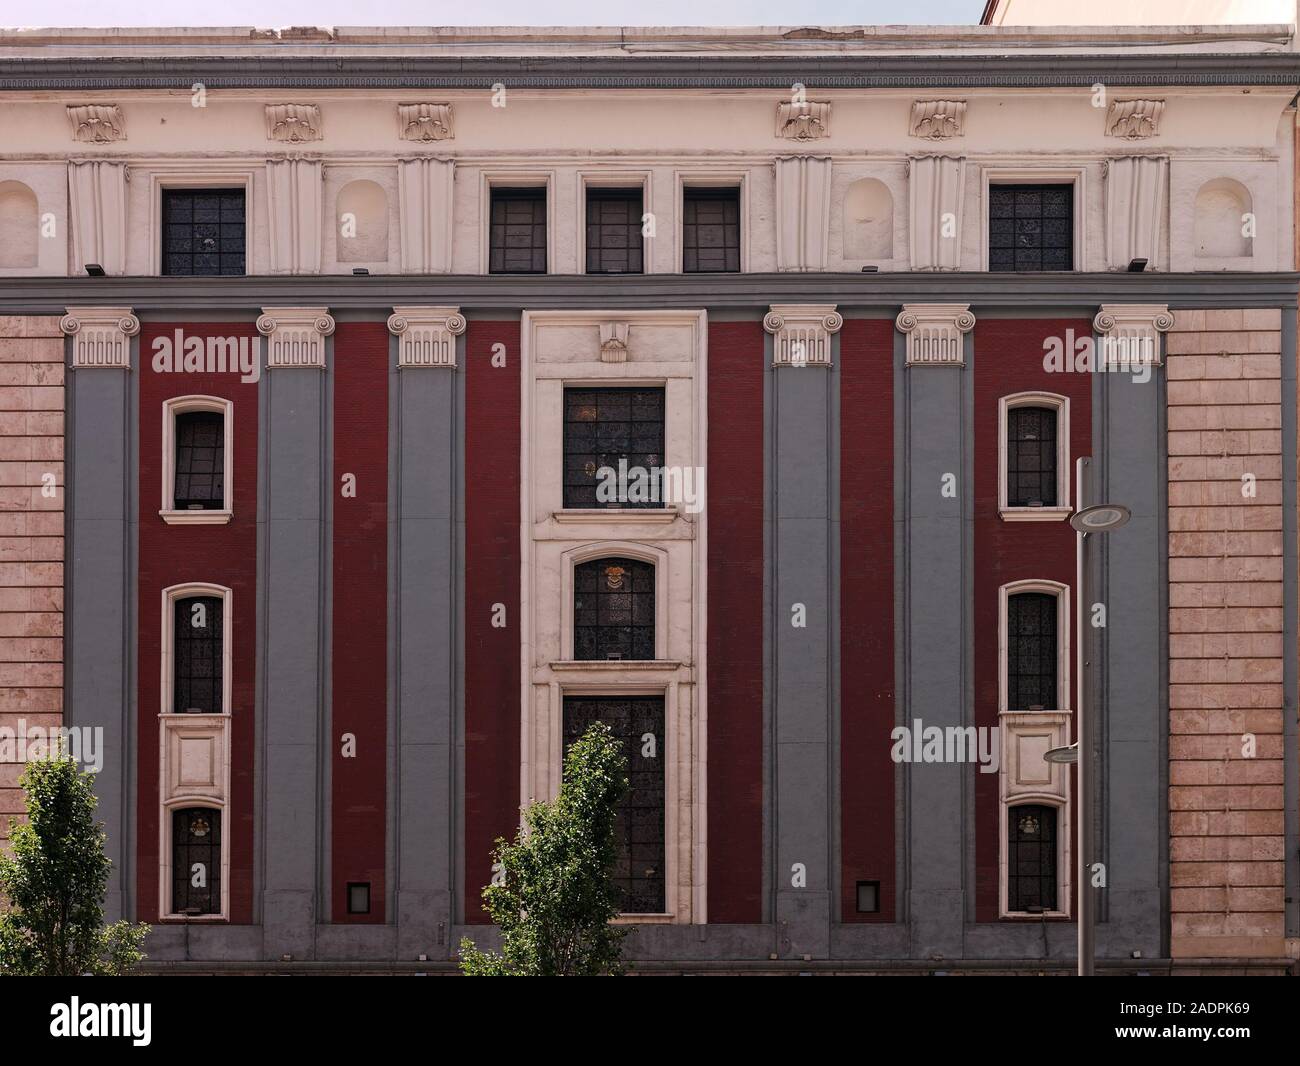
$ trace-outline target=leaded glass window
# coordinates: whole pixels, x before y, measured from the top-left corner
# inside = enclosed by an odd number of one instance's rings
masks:
[[[1051,407],[1033,406],[1011,407],[1007,413],[1007,507],[1055,507],[1057,503],[1057,410]]]
[[[684,191],[683,214],[683,269],[685,273],[704,272],[740,272],[740,194],[737,188],[688,187]]]
[[[489,273],[547,273],[547,191],[545,187],[524,188],[495,188],[491,189],[489,259]]]
[[[564,698],[564,752],[596,721],[605,722],[622,743],[628,764],[629,791],[619,804],[615,824],[617,849],[612,876],[620,894],[620,909],[624,914],[665,912],[665,734],[664,697],[660,696],[639,696],[628,698],[597,696],[569,696]]]
[[[1039,272],[1072,270],[1074,265],[1073,238],[1074,204],[1074,186],[1069,183],[1049,184],[994,184],[989,186],[989,270],[995,271]]]
[[[650,563],[628,558],[605,558],[578,564],[574,569],[574,604],[575,660],[654,660],[655,656],[655,567]]]
[[[586,273],[643,273],[642,189],[588,188],[587,193],[586,218]]]
[[[1026,592],[1009,596],[1007,610],[1007,709],[1013,711],[1041,709],[1058,710],[1057,673],[1058,666],[1057,597],[1050,593]]]
[[[171,913],[187,915],[217,914],[221,913],[221,849],[222,811],[211,808],[187,808],[172,811],[172,900]]]
[[[665,393],[663,388],[566,388],[565,395],[563,504],[567,508],[612,508],[661,507],[661,469],[663,465]]]
[[[176,509],[222,509],[224,505],[224,416],[218,412],[204,411],[191,411],[178,414],[175,420],[175,456],[174,505]]]
[[[1019,805],[1008,809],[1008,911],[1013,912],[1048,912],[1057,911],[1057,808],[1045,805]]]
[[[162,274],[167,275],[243,275],[246,271],[245,249],[246,241],[245,190],[232,188],[210,189],[175,188],[162,190]]]
[[[198,596],[176,600],[174,605],[173,656],[173,710],[178,713],[219,713],[225,710],[223,696],[223,599],[219,596]]]

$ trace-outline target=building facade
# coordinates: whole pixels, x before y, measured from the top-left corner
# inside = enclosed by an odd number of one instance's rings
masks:
[[[556,794],[566,744],[597,719],[625,740],[632,787],[618,820],[628,956],[640,970],[1061,971],[1073,967],[1079,847],[1096,888],[1102,966],[1133,971],[1285,970],[1297,947],[1295,108],[1300,72],[1289,25],[1206,31],[1044,29],[13,31],[0,35],[0,349],[4,370],[0,726],[65,726],[97,747],[99,800],[114,864],[110,911],[151,923],[149,965],[182,969],[447,970],[461,936],[493,941],[478,893],[493,878],[492,842],[515,831],[522,803]],[[1094,842],[1077,840],[1074,771],[1043,756],[1076,738],[1081,677],[1096,761]],[[1099,500],[1128,506],[1129,524],[1092,542],[1080,574],[1070,514]],[[17,759],[0,766],[0,812],[21,811]]]

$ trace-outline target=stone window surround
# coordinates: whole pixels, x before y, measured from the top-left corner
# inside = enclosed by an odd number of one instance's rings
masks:
[[[229,587],[210,583],[190,582],[162,589],[161,671],[159,751],[159,916],[161,921],[226,922],[229,914],[230,819],[229,815],[230,771],[229,745],[231,714],[233,608],[233,592]],[[174,606],[178,600],[198,595],[220,596],[223,601],[222,663],[224,712],[217,714],[178,714],[171,710],[170,696],[173,685],[174,650],[173,646]],[[218,913],[193,916],[174,913],[171,908],[172,850],[171,814],[174,810],[197,806],[220,811],[222,816],[221,873],[221,905]],[[194,726],[219,733],[222,757],[220,797],[171,790],[168,783],[169,760],[168,744],[171,734]]]
[[[200,395],[183,395],[164,400],[162,407],[162,493],[159,514],[165,523],[172,525],[197,525],[226,524],[232,519],[233,512],[234,435],[233,401],[219,397]],[[223,415],[223,508],[204,510],[176,509],[174,505],[175,463],[175,425],[177,416],[189,412],[213,412]]]
[[[667,646],[669,553],[650,544],[640,544],[629,541],[601,541],[572,548],[562,552],[562,612],[560,636],[560,647],[567,657],[552,664],[552,668],[586,668],[606,660],[577,660],[574,656],[575,640],[574,603],[575,587],[574,570],[579,564],[610,557],[624,557],[651,563],[655,572],[655,662],[667,664],[663,656]],[[625,664],[636,660],[612,660]]]
[[[253,164],[204,166],[196,161],[180,163],[131,164],[129,171],[147,176],[149,181],[149,219],[148,228],[150,276],[162,276],[163,229],[162,224],[162,190],[175,188],[230,188],[243,189],[245,193],[245,275],[263,273],[255,269],[254,228],[255,198],[255,176],[263,167]],[[130,247],[126,258],[130,264]]]
[[[642,230],[646,214],[654,216],[653,199],[653,174],[650,167],[625,169],[619,168],[604,169],[592,168],[579,169],[576,174],[576,193],[575,216],[576,223],[575,246],[577,253],[577,274],[588,274],[587,265],[587,195],[589,189],[627,189],[640,188],[642,196]],[[654,273],[654,249],[658,231],[658,220],[656,216],[656,237],[643,236],[642,275]],[[549,256],[549,214],[548,210],[548,260]],[[601,275],[600,276],[629,276],[625,275]]]
[[[491,193],[493,188],[544,188],[546,192],[546,216],[547,226],[546,275],[556,274],[556,173],[555,169],[485,167],[479,171],[479,275],[488,276],[490,267]],[[583,262],[585,268],[585,229],[578,247],[583,249]]]
[[[989,273],[989,240],[990,236],[989,213],[989,186],[994,184],[1073,184],[1073,271],[1082,272],[1088,270],[1087,243],[1087,204],[1086,165],[1058,166],[1037,166],[1030,164],[982,163],[980,167],[980,272]]]
[[[999,714],[1014,713],[1031,713],[1019,708],[1012,711],[1008,708],[1008,601],[1010,596],[1022,593],[1043,593],[1054,595],[1057,601],[1057,708],[1044,708],[1044,712],[1069,712],[1072,704],[1070,667],[1071,653],[1071,590],[1069,585],[1046,579],[1024,579],[1002,585],[999,589],[998,622]]]
[[[674,224],[673,273],[684,275],[684,195],[687,187],[714,188],[733,188],[738,189],[740,238],[740,273],[750,273],[752,243],[750,230],[749,167],[731,167],[674,168],[674,195],[675,215]],[[710,277],[709,273],[693,274],[689,277]],[[769,162],[769,166],[775,167],[775,155]]]
[[[1067,919],[1071,916],[1073,901],[1073,850],[1071,844],[1073,825],[1072,803],[1056,795],[1023,793],[1000,802],[999,823],[999,917],[1006,919],[1028,919],[1036,921],[1046,918]],[[1008,835],[1011,809],[1024,805],[1042,805],[1057,809],[1057,862],[1056,869],[1057,891],[1057,909],[1038,914],[1009,910]]]
[[[1068,517],[1074,509],[1070,506],[1070,403],[1068,397],[1050,392],[1028,391],[999,397],[998,422],[998,501],[999,515],[1003,521],[1059,521]],[[1011,409],[1025,406],[1050,407],[1056,409],[1057,493],[1057,505],[1050,507],[1008,506],[1008,422]]]

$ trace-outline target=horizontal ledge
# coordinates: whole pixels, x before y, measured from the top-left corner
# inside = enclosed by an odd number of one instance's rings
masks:
[[[184,510],[160,510],[158,513],[165,523],[171,525],[217,525],[229,523],[234,515],[228,510],[198,510],[194,511]]]
[[[603,523],[626,524],[670,524],[683,514],[676,507],[651,509],[573,509],[552,511],[552,519],[558,524],[582,524]]]
[[[496,311],[621,309],[742,309],[761,319],[773,303],[823,302],[836,304],[840,313],[856,308],[894,317],[904,303],[968,303],[976,316],[1011,308],[1086,312],[1090,318],[1103,303],[1160,303],[1172,308],[1296,308],[1300,274],[1288,272],[1129,273],[1125,272],[1013,274],[1007,273],[906,271],[894,273],[762,273],[694,275],[672,274],[608,277],[589,275],[375,275],[364,277],[341,275],[210,277],[7,277],[0,289],[0,314],[64,314],[68,306],[131,306],[139,317],[151,313],[221,310],[255,319],[269,301],[323,305],[332,311],[365,311],[385,320],[396,304],[455,303],[466,316]]]
[[[683,662],[674,660],[559,660],[547,664],[553,671],[562,672],[593,670],[604,672],[614,672],[622,670],[673,672],[681,668]]]
[[[1002,520],[1012,522],[1038,522],[1061,521],[1066,519],[1073,513],[1070,507],[1024,507],[1022,508],[1002,508],[999,513]]]

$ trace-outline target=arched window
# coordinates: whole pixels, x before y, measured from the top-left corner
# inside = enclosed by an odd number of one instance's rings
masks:
[[[233,512],[232,468],[233,464],[233,402],[219,397],[194,395],[174,397],[165,401],[163,412],[163,476],[161,518],[169,524],[222,524],[229,521]]]
[[[1047,592],[1021,592],[1007,597],[1007,709],[1013,711],[1040,709],[1058,709],[1058,597]]]
[[[656,658],[655,639],[655,567],[652,563],[628,558],[603,558],[578,564],[574,568],[574,626],[575,640],[574,659],[579,660],[652,660]]]
[[[1001,467],[999,473],[999,512],[1004,520],[1063,520],[1069,513],[1070,478],[1069,401],[1067,397],[1051,393],[1027,392],[1003,397],[999,403],[999,446]]]
[[[172,710],[176,713],[220,713],[224,711],[224,664],[225,623],[223,598],[219,596],[192,596],[174,599],[173,622],[173,687]]]
[[[38,265],[39,211],[36,195],[27,185],[17,181],[2,181],[0,185],[0,268],[16,269],[21,268],[33,268]]]
[[[1007,813],[1007,910],[1014,913],[1036,913],[1057,911],[1058,873],[1057,807],[1039,804],[1011,806]]]
[[[204,806],[172,810],[172,914],[190,916],[217,914],[222,912],[221,874],[222,870],[221,845],[222,811]]]

